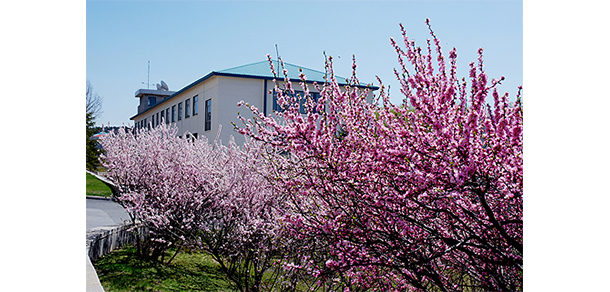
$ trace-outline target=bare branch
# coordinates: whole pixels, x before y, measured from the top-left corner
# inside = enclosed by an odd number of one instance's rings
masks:
[[[93,89],[93,86],[89,80],[87,80],[86,85],[86,113],[91,115],[94,121],[102,112],[102,97],[95,93]]]

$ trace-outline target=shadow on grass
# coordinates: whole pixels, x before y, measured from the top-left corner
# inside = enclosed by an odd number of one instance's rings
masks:
[[[105,291],[213,291],[236,291],[220,270],[218,264],[205,254],[198,252],[190,252],[186,251],[180,252],[170,265],[166,266],[155,262],[140,260],[136,255],[135,248],[128,246],[109,254],[94,263],[99,278]],[[173,255],[174,250],[169,250],[165,258]]]

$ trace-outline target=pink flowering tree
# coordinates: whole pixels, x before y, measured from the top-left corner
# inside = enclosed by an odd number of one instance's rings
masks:
[[[102,158],[103,164],[108,170],[109,179],[117,185],[118,191],[116,199],[127,210],[136,226],[145,226],[148,232],[149,241],[139,242],[138,251],[142,256],[157,260],[169,247],[178,247],[193,241],[199,231],[198,225],[207,218],[209,209],[213,207],[218,191],[215,186],[216,177],[210,166],[216,158],[211,146],[202,142],[191,143],[176,136],[177,129],[162,126],[151,130],[128,130],[121,128],[116,135],[112,133],[100,140],[106,154]]]
[[[239,291],[269,291],[277,283],[278,277],[262,278],[271,268],[275,267],[283,254],[289,241],[285,239],[284,232],[279,220],[283,214],[282,203],[277,197],[273,188],[263,176],[269,171],[266,162],[266,149],[263,144],[246,142],[243,149],[238,148],[232,140],[227,147],[218,144],[216,150],[224,154],[214,162],[214,166],[221,175],[223,185],[217,187],[223,194],[210,214],[209,218],[201,224],[202,232],[199,239],[199,243],[202,249],[206,251],[218,262],[225,273],[236,285]]]
[[[103,157],[103,165],[108,168],[109,177],[118,187],[117,201],[126,208],[136,226],[145,226],[149,233],[149,240],[139,243],[140,254],[157,260],[168,248],[185,246],[206,250],[220,265],[222,269],[240,291],[258,291],[268,285],[274,285],[272,280],[263,281],[263,274],[275,265],[283,248],[282,230],[277,221],[282,214],[272,188],[263,175],[267,170],[263,161],[266,150],[261,143],[246,143],[242,149],[231,140],[227,146],[216,143],[209,143],[205,137],[198,139],[181,138],[176,135],[178,129],[174,126],[167,126],[163,124],[150,130],[144,129],[134,133],[121,128],[117,134],[110,134],[101,141],[106,153]]]
[[[266,116],[250,105],[255,118],[246,122],[240,132],[284,152],[276,158],[277,172],[269,172],[269,177],[282,191],[290,210],[284,218],[294,237],[304,241],[316,242],[319,251],[304,251],[305,258],[294,260],[290,269],[303,271],[322,282],[333,281],[339,275],[345,279],[341,283],[346,290],[448,291],[476,289],[497,290],[522,290],[523,256],[523,210],[522,113],[520,90],[514,103],[509,102],[508,94],[500,95],[496,88],[504,78],[490,80],[484,71],[482,49],[477,62],[470,63],[469,78],[458,78],[455,47],[447,57],[441,49],[440,42],[431,29],[426,52],[414,44],[401,25],[403,46],[390,39],[398,57],[399,70],[395,70],[405,104],[393,105],[382,84],[374,102],[367,102],[370,90],[359,87],[354,60],[352,76],[347,86],[340,86],[334,76],[331,57],[326,64],[328,79],[326,83],[312,85],[321,95],[317,102],[311,99],[305,75],[301,74],[306,100],[300,104],[287,77],[283,85],[275,85],[278,101],[285,111],[275,113],[279,117]],[[306,106],[306,114],[299,114],[299,104]],[[486,103],[487,96],[494,98],[493,107]],[[276,72],[270,59],[271,71]]]

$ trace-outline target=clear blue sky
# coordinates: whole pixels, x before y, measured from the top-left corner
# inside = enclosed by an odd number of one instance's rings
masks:
[[[375,75],[379,75],[384,83],[391,86],[392,101],[398,104],[402,99],[392,70],[397,66],[396,55],[389,43],[390,36],[400,39],[399,22],[404,25],[410,37],[423,47],[429,35],[424,21],[428,17],[446,52],[456,46],[458,53],[459,76],[468,76],[468,62],[475,61],[477,48],[483,47],[487,72],[492,77],[506,76],[506,80],[501,90],[515,97],[517,86],[523,84],[523,1],[86,1],[86,78],[94,85],[94,91],[103,97],[103,113],[96,123],[108,125],[131,125],[130,117],[136,114],[138,100],[133,96],[136,90],[147,87],[148,60],[150,63],[150,87],[164,80],[172,90],[178,90],[210,72],[264,60],[267,53],[275,57],[275,43],[279,48],[279,54],[286,62],[322,71],[324,65],[323,52],[335,57],[335,71],[344,77],[351,74],[351,57],[355,53],[358,66],[357,74],[362,82],[377,84]]]
[[[39,1],[0,1],[0,20],[2,92],[2,149],[0,159],[3,193],[0,216],[4,234],[16,240],[0,240],[0,249],[10,251],[2,263],[11,267],[4,275],[3,287],[13,290],[42,290],[56,286],[68,291],[80,291],[85,284],[82,248],[85,214],[83,167],[85,163],[85,132],[84,97],[85,81],[88,77],[104,100],[102,123],[120,124],[135,113],[133,93],[146,81],[147,60],[151,61],[151,82],[166,81],[171,89],[179,89],[208,72],[262,60],[267,53],[273,54],[276,42],[285,61],[316,69],[322,69],[322,51],[341,56],[338,73],[349,74],[350,54],[357,54],[361,80],[370,82],[377,73],[388,83],[395,84],[391,73],[397,62],[388,42],[390,36],[399,36],[398,22],[402,22],[419,42],[428,37],[424,19],[429,17],[445,48],[458,47],[461,75],[466,75],[467,63],[475,59],[477,47],[485,47],[486,69],[492,77],[507,76],[501,89],[513,95],[523,76],[525,100],[524,158],[525,178],[525,285],[529,291],[602,291],[607,288],[607,264],[610,260],[607,235],[609,197],[610,155],[608,148],[610,93],[606,88],[610,78],[610,60],[606,52],[610,39],[607,3],[596,0],[564,1],[526,1],[521,12],[521,2],[492,1],[450,2],[399,1],[387,2],[373,1],[311,2],[298,8],[299,2],[215,2],[197,1],[167,2],[119,1],[97,2],[77,0]],[[37,280],[32,282],[32,262],[27,256],[40,249],[40,238],[56,238],[59,231],[63,240],[46,240],[44,258],[35,262]],[[522,14],[526,26],[521,30]],[[522,30],[524,52],[522,61]]]

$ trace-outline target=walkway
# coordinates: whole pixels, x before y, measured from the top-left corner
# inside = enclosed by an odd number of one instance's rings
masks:
[[[118,204],[106,198],[100,198],[88,196],[86,200],[87,221],[86,224],[87,233],[94,230],[107,228],[111,226],[115,226],[124,224],[124,222],[129,220],[128,213]],[[86,291],[93,292],[104,291],[100,283],[96,272],[88,256],[86,256],[87,262],[87,270],[86,274],[87,278],[87,286]]]

